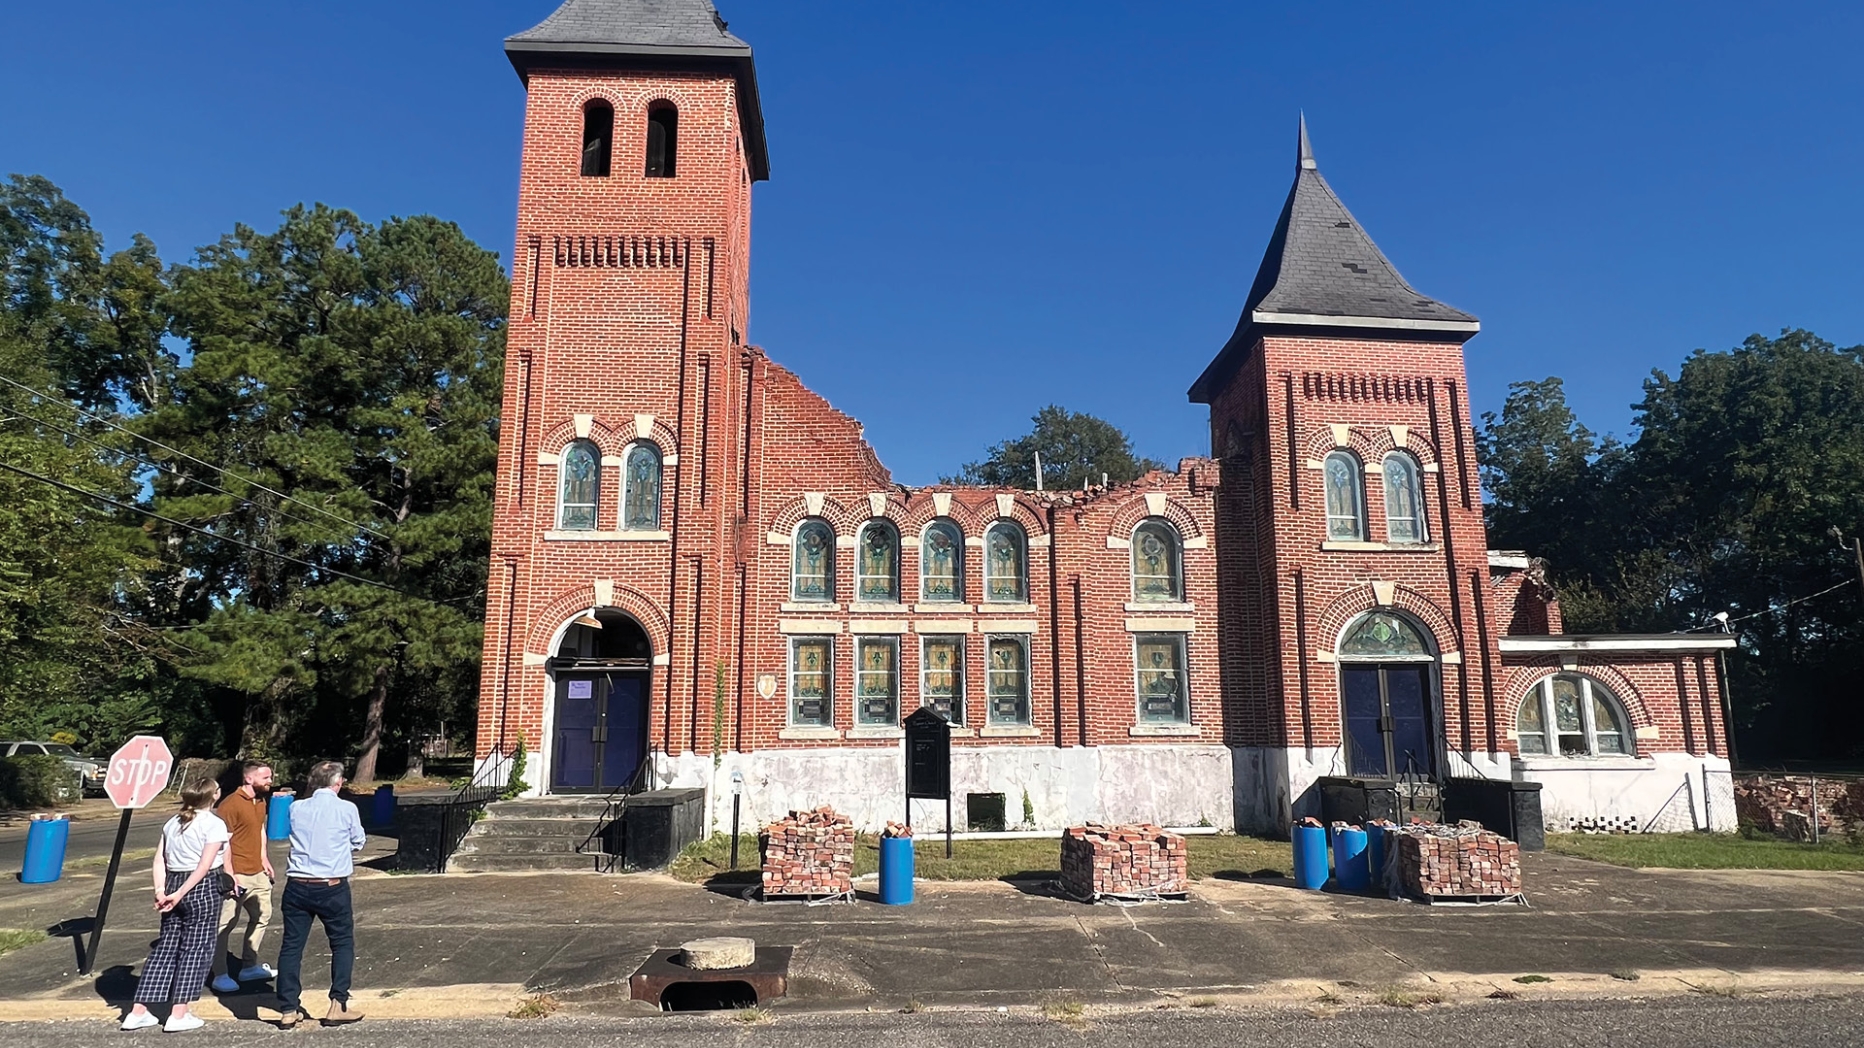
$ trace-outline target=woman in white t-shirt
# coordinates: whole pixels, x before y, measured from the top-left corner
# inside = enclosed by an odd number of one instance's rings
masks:
[[[181,811],[164,825],[153,863],[155,909],[162,914],[159,938],[151,950],[138,983],[134,1006],[122,1022],[122,1030],[135,1030],[156,1026],[159,1020],[146,1007],[151,1004],[172,1003],[164,1032],[178,1032],[200,1028],[204,1022],[188,1008],[201,994],[212,965],[222,900],[219,872],[230,837],[226,824],[211,810],[221,794],[218,785],[209,779],[190,783],[181,790]]]

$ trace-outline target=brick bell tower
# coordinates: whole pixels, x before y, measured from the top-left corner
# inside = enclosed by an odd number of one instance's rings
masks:
[[[510,754],[521,733],[529,755],[525,777],[533,793],[604,793],[648,775],[656,755],[708,748],[714,660],[730,656],[724,634],[738,596],[725,570],[737,530],[725,494],[743,482],[731,435],[741,429],[747,379],[742,344],[747,322],[751,185],[769,173],[752,51],[705,0],[568,0],[543,22],[506,40],[506,54],[527,88],[516,242],[478,732],[478,756]]]
[[[1328,774],[1438,781],[1449,775],[1508,777],[1508,757],[1497,734],[1500,658],[1487,601],[1489,573],[1462,347],[1479,329],[1477,318],[1421,295],[1402,278],[1320,174],[1302,121],[1295,179],[1233,335],[1190,390],[1190,400],[1211,406],[1212,445],[1224,459],[1217,513],[1223,675],[1240,826],[1275,830],[1319,809],[1314,780]]]

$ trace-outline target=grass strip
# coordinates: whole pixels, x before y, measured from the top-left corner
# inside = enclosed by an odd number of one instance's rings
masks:
[[[1632,868],[1792,870],[1864,871],[1864,847],[1841,838],[1814,845],[1771,838],[1749,838],[1734,834],[1694,832],[1629,835],[1548,834],[1547,851]]]

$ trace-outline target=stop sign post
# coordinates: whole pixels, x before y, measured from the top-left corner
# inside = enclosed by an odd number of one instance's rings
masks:
[[[132,738],[116,751],[109,760],[104,788],[112,801],[122,812],[109,865],[91,930],[89,944],[81,960],[80,975],[89,975],[94,968],[100,940],[133,812],[151,803],[168,785],[173,765],[173,755],[165,740],[157,736],[141,735]]]

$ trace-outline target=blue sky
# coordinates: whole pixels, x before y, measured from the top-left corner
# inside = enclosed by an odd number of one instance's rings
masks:
[[[1321,170],[1402,272],[1422,291],[1483,318],[1467,357],[1477,412],[1499,409],[1508,382],[1559,374],[1587,424],[1623,434],[1650,368],[1675,369],[1688,352],[1801,325],[1845,346],[1864,341],[1864,162],[1864,4],[1168,4],[719,0],[732,28],[756,47],[774,176],[755,195],[752,339],[857,418],[900,481],[925,484],[1025,426],[1050,401],[1104,416],[1133,433],[1140,451],[1165,460],[1206,451],[1205,415],[1183,393],[1231,330],[1291,177],[1296,111],[1307,111]],[[141,229],[174,261],[242,221],[268,228],[290,203],[318,200],[379,217],[427,212],[452,220],[504,258],[511,252],[522,94],[499,41],[547,16],[556,0],[328,0],[289,4],[187,0],[67,0],[0,6],[0,171],[44,173],[89,211],[113,247]]]

